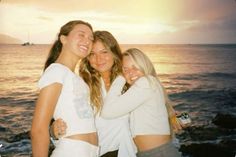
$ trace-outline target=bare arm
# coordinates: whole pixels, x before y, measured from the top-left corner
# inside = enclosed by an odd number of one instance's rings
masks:
[[[48,157],[49,141],[49,130],[48,128],[57,102],[62,88],[62,85],[58,83],[54,83],[42,89],[41,90],[37,101],[35,110],[31,129],[31,133],[32,151],[34,157]]]

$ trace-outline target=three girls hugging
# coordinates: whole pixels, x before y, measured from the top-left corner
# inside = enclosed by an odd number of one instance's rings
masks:
[[[152,63],[145,53],[136,48],[131,48],[123,52],[114,36],[109,31],[93,31],[92,26],[87,22],[79,20],[69,22],[62,26],[56,40],[52,46],[45,64],[43,73],[38,83],[39,90],[39,95],[36,104],[32,124],[31,131],[32,153],[34,157],[47,157],[49,152],[50,138],[49,129],[57,139],[55,143],[55,148],[50,156],[55,157],[164,157],[180,157],[181,154],[173,143],[174,131],[181,130],[181,125],[176,119],[176,113],[159,79]],[[55,120],[52,126],[50,127],[51,118]]]

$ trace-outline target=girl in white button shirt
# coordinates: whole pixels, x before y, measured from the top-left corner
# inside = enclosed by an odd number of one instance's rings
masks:
[[[130,113],[130,119],[131,131],[136,145],[138,149],[137,157],[180,157],[180,154],[173,144],[172,139],[171,133],[172,133],[170,124],[168,111],[166,106],[167,98],[163,88],[158,78],[153,65],[149,59],[144,53],[137,49],[133,48],[128,50],[124,52],[123,57],[123,73],[126,79],[120,79],[115,81],[113,88],[111,88],[105,100],[101,115],[105,118],[116,118]],[[126,81],[127,83],[124,88],[122,88]]]

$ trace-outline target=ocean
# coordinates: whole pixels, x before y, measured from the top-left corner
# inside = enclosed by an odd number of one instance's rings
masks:
[[[121,45],[122,50],[132,47],[138,48],[144,51],[150,58],[154,64],[160,79],[167,91],[173,103],[176,110],[180,112],[188,112],[192,120],[191,126],[185,129],[176,135],[180,145],[180,150],[185,157],[223,156],[225,157],[230,156],[234,157],[236,153],[236,56],[236,44],[198,45],[186,44],[188,45]],[[35,103],[38,93],[37,82],[42,72],[43,66],[51,45],[33,45],[29,46],[13,45],[0,45],[0,107],[0,157],[9,156],[31,156],[31,146],[28,132],[30,128]]]

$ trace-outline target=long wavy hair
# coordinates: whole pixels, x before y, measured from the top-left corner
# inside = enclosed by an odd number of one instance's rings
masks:
[[[99,72],[90,65],[88,57],[87,57],[83,59],[82,59],[80,63],[79,73],[80,75],[85,81],[88,85],[90,89],[90,99],[93,107],[97,114],[101,110],[103,103],[103,102],[101,90],[101,76]],[[111,69],[110,82],[111,80],[110,85],[114,81],[116,77],[122,73],[122,64],[121,59],[122,61],[122,56],[121,49],[117,41],[112,34],[107,31],[97,31],[95,32],[94,33],[94,43],[98,41],[102,43],[112,54],[114,61],[114,63]]]
[[[148,56],[146,55],[140,50],[136,48],[130,48],[123,53],[123,57],[128,55],[133,62],[136,68],[140,70],[148,80],[150,84],[151,87],[155,87],[157,83],[161,85],[163,92],[165,101],[165,105],[168,113],[169,120],[169,124],[171,128],[171,135],[173,136],[174,133],[173,132],[172,126],[171,119],[173,115],[173,111],[172,104],[173,104],[170,100],[166,91],[164,87],[159,80],[155,69],[154,66]],[[122,93],[125,93],[130,87],[130,86],[127,82],[123,88]],[[148,75],[151,76],[149,75],[153,76],[153,78],[149,77],[147,77]]]
[[[93,32],[92,26],[88,23],[80,20],[73,20],[75,21],[70,21],[61,27],[59,34],[58,33],[56,41],[53,44],[49,52],[49,54],[44,66],[44,70],[51,64],[55,62],[59,56],[61,52],[62,48],[62,44],[60,40],[60,36],[63,35],[68,36],[68,35],[73,29],[76,25],[81,24],[88,26]]]

